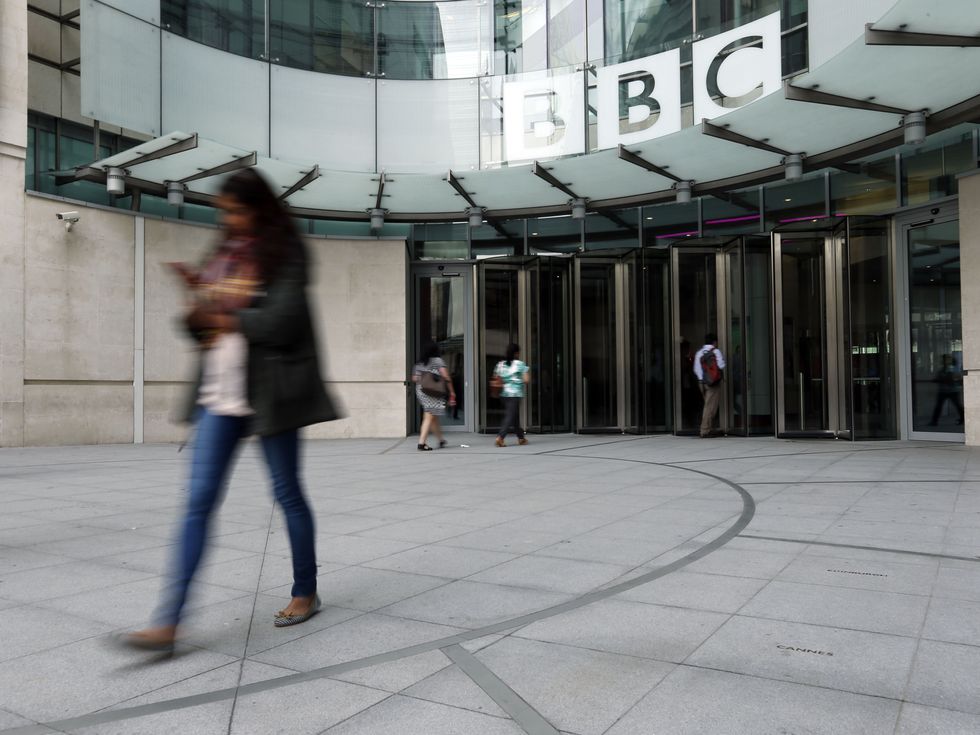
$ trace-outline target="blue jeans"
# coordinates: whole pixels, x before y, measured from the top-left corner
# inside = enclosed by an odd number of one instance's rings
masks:
[[[159,625],[175,625],[179,623],[191,582],[203,556],[212,512],[220,502],[241,441],[249,432],[250,417],[219,416],[202,409],[198,417],[194,441],[187,508],[179,536],[172,583],[158,614]],[[301,597],[313,595],[316,590],[315,534],[312,516],[299,482],[299,437],[297,429],[270,436],[262,436],[260,440],[276,498],[285,514],[292,555],[294,581],[291,595]]]

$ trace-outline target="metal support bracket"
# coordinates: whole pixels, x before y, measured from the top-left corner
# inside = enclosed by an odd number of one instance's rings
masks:
[[[619,144],[618,155],[620,159],[656,174],[676,182],[682,180],[681,178],[663,168],[648,161],[637,154],[626,149],[625,145]]]
[[[574,191],[570,189],[568,185],[561,182],[553,175],[538,161],[534,161],[531,171],[534,175],[540,178],[546,182],[551,186],[563,192],[573,199],[580,198]]]
[[[902,30],[887,30],[875,29],[870,23],[865,26],[865,45],[941,47],[980,47],[980,36],[969,36],[933,33],[920,33]]]
[[[289,187],[284,193],[279,196],[280,201],[285,200],[294,193],[300,190],[320,177],[320,172],[319,165],[315,165],[312,170],[308,172],[301,178]]]
[[[890,113],[901,115],[909,114],[909,110],[876,103],[870,100],[860,100],[817,90],[793,86],[787,80],[784,84],[784,97],[788,100],[868,111]]]
[[[791,152],[735,132],[727,128],[714,125],[706,121],[701,123],[701,132],[709,136],[763,150],[783,156],[790,155]]]

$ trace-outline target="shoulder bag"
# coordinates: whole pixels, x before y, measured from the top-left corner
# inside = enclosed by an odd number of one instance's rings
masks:
[[[421,373],[420,378],[420,388],[423,393],[431,397],[439,399],[445,399],[448,395],[448,387],[446,382],[442,375],[425,368]]]

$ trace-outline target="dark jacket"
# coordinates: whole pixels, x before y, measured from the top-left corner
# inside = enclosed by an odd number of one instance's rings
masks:
[[[281,266],[271,281],[265,285],[265,292],[254,300],[250,306],[237,312],[241,332],[248,342],[247,389],[249,403],[254,412],[251,430],[258,435],[271,435],[313,424],[343,418],[326,392],[320,372],[315,335],[306,292],[308,254],[300,241],[295,248],[295,256]],[[190,422],[196,413],[201,371],[199,364],[196,378],[184,407],[183,419]]]

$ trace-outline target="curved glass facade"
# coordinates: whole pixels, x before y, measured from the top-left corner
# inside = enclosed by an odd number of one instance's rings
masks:
[[[161,0],[161,27],[169,32],[224,51],[293,68],[334,74],[407,80],[450,79],[523,73],[595,62],[618,63],[679,47],[689,63],[691,43],[781,10],[785,52],[784,73],[794,73],[806,67],[807,0],[445,0],[441,2],[315,0]]]

